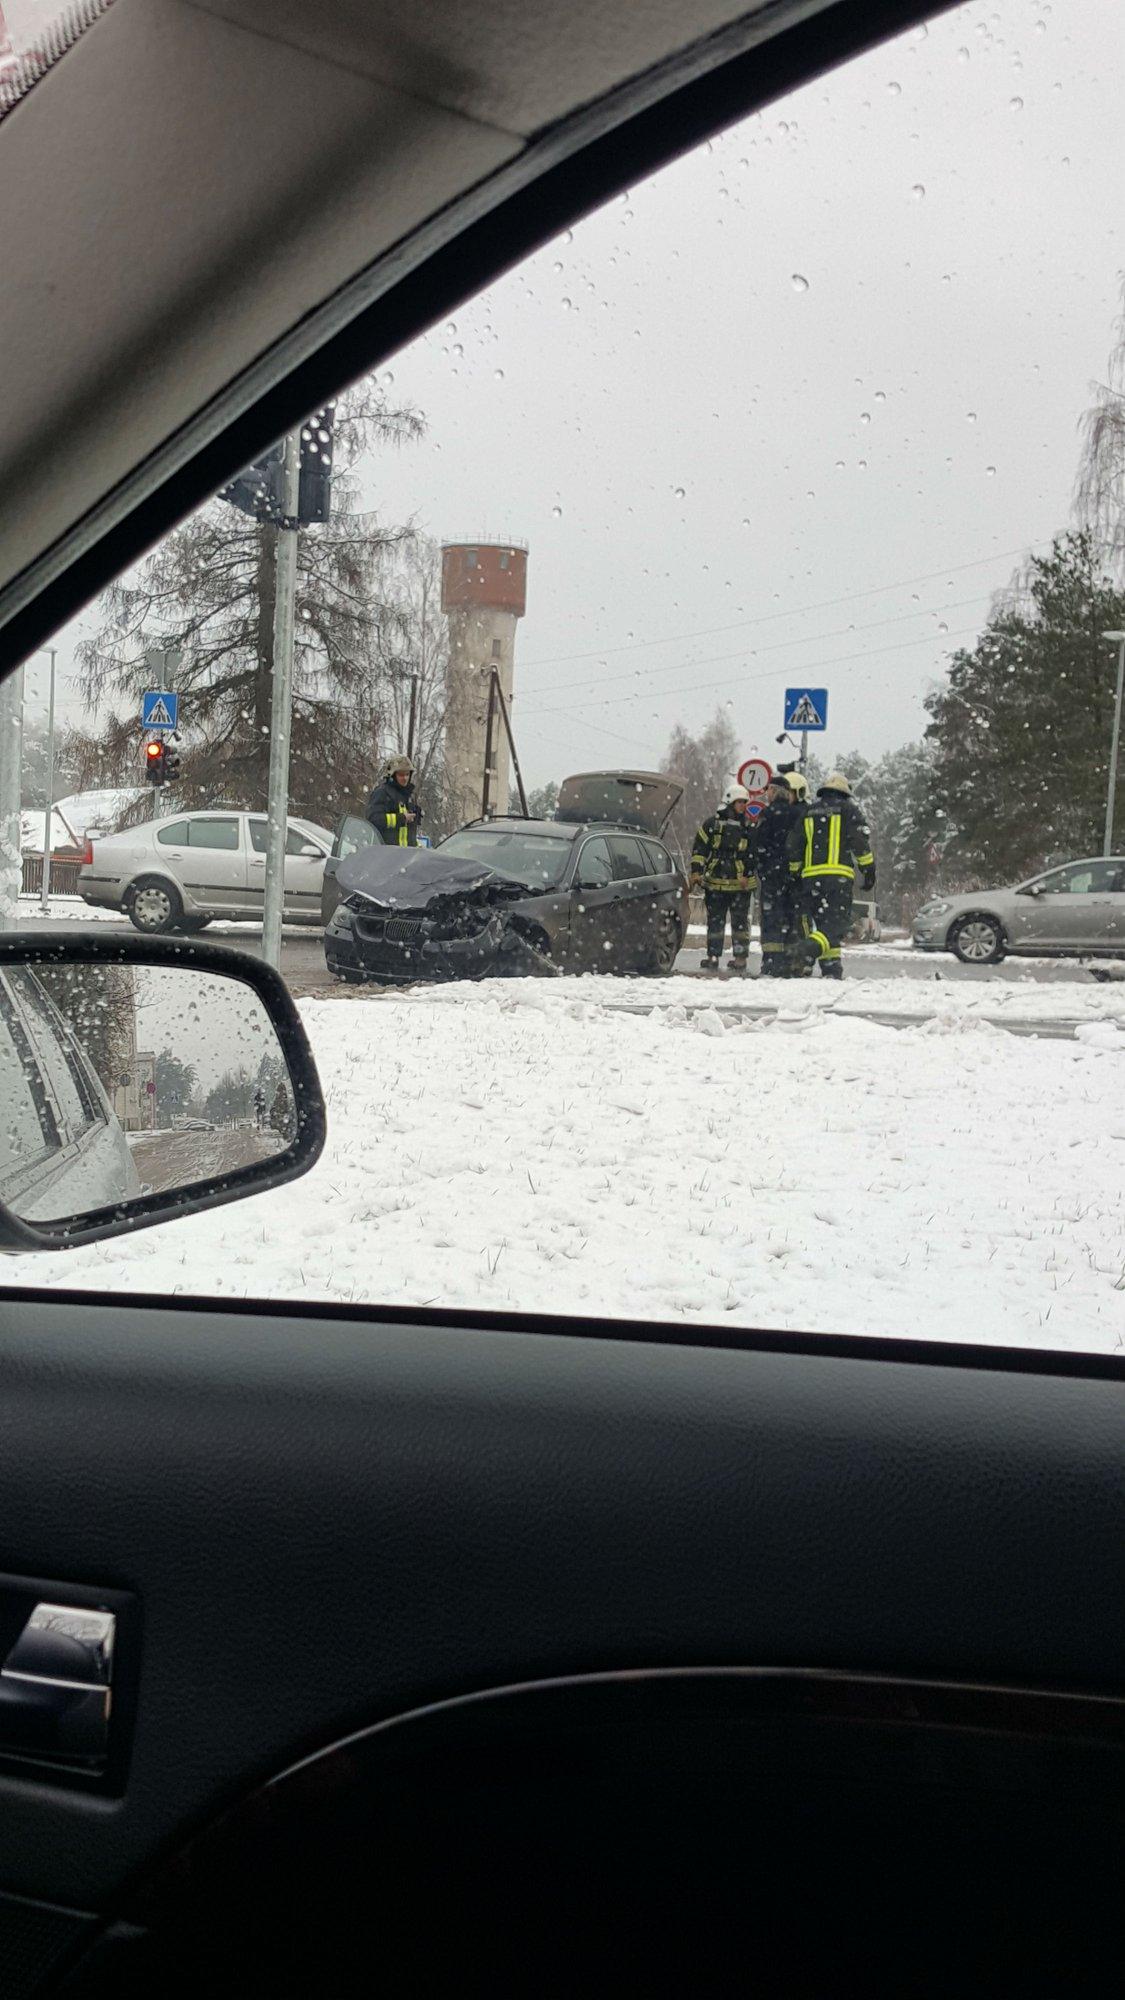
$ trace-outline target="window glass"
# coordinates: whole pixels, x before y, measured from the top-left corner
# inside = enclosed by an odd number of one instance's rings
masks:
[[[577,866],[576,879],[580,887],[594,889],[608,886],[613,879],[613,865],[607,841],[604,837],[596,837],[586,841],[583,845]]]
[[[618,835],[612,835],[609,842],[614,879],[621,881],[633,880],[646,875],[648,871],[639,841],[635,838]]]
[[[64,1024],[34,975],[23,970],[12,977],[18,993],[23,1021],[37,1058],[40,1073],[60,1125],[69,1137],[74,1138],[91,1122],[94,1112],[91,1095],[81,1074],[80,1062]]]
[[[311,834],[300,829],[289,826],[287,831],[285,851],[288,856],[300,856],[308,847],[317,845]],[[262,854],[267,852],[268,836],[267,822],[263,819],[250,819],[249,824],[251,846],[255,852]]]
[[[331,508],[297,535],[288,818],[333,826],[338,858],[365,849],[361,892],[325,890],[325,929],[286,927],[279,953],[327,1088],[329,1146],[314,1176],[193,1232],[186,1271],[169,1236],[168,1286],[513,1311],[644,1313],[659,1321],[1114,1348],[1122,1326],[1121,1053],[1125,1035],[1125,766],[1103,859],[1118,658],[1125,625],[1125,265],[1117,191],[1125,182],[1125,9],[1097,0],[953,6],[731,124],[567,227],[338,397],[332,427]],[[205,840],[229,851],[195,873],[235,884],[238,815],[263,817],[270,784],[275,569],[254,508],[266,473],[199,509],[60,635],[74,829],[118,822],[141,773],[136,713],[154,649],[176,655],[185,766],[152,855]],[[752,907],[707,884],[709,825],[734,782],[761,800],[779,768],[814,804],[756,822]],[[394,1224],[373,1228],[363,1166],[383,1133],[398,1161]],[[416,767],[391,847],[362,816],[405,751]],[[165,1275],[153,1235],[112,1250],[113,1278],[146,1288]],[[27,742],[47,729],[50,666],[38,655],[25,668]],[[104,1283],[104,1253],[68,1256],[67,1283]],[[742,1175],[743,1200],[716,1195],[722,1161]],[[23,795],[45,796],[43,755]]]
[[[194,819],[188,823],[189,846],[234,851],[239,847],[239,823],[234,817]]]
[[[531,835],[515,830],[470,827],[452,835],[440,845],[442,856],[478,861],[535,889],[550,889],[561,881],[571,850],[570,840],[543,835]]]
[[[12,974],[0,975],[0,1115],[0,1198],[9,1199],[11,1188],[22,1181],[28,1166],[41,1160],[60,1145],[58,1129],[46,1099],[39,1064],[13,997]]]

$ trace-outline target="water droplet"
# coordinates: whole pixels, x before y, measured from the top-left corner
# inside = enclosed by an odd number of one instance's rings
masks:
[[[912,186],[911,193],[914,199],[920,201],[925,198],[926,190],[924,184],[917,183]]]
[[[893,97],[897,97],[901,95],[901,85],[896,81],[890,81],[887,86],[888,93]]]
[[[964,63],[970,61],[970,52],[967,46],[961,45],[957,51],[957,61]]]
[[[685,499],[685,489],[681,486],[677,486],[674,490],[674,497],[680,500]]]
[[[1070,156],[1063,156],[1060,163],[1062,167],[1069,168],[1071,164]]]
[[[751,524],[749,517],[743,517],[741,525],[745,528],[749,528]]]
[[[388,386],[393,385],[395,378],[393,371],[387,370],[383,372],[381,379],[384,384]]]
[[[871,418],[869,412],[863,411],[860,415],[860,420],[861,424],[866,425],[870,424]]]
[[[504,381],[504,370],[498,367],[494,371],[494,379],[497,381]]]
[[[1021,111],[1024,107],[1024,100],[1019,96],[1013,96],[1010,101],[1009,105],[1009,109],[1015,112]]]
[[[986,476],[993,477],[996,473],[996,465],[991,464],[986,467]]]
[[[876,403],[883,404],[886,402],[886,395],[884,391],[879,390],[874,393],[874,400]]]
[[[552,267],[555,273],[560,273],[563,271],[564,267],[562,260],[555,260]]]
[[[794,291],[798,293],[806,293],[809,289],[809,281],[806,277],[799,273],[793,273],[791,277],[791,284]]]
[[[944,633],[948,632],[949,627],[946,621],[939,621],[937,628],[939,632]]]
[[[451,321],[447,323],[446,330],[447,335],[452,335],[456,333],[457,329],[456,322]]]
[[[558,519],[562,517],[562,507],[556,504],[552,509],[552,517]]]
[[[868,466],[867,460],[861,458],[858,462],[858,469],[862,470],[866,470]]]
[[[835,463],[835,469],[840,470],[845,469],[845,461],[842,459],[838,459]]]
[[[564,297],[561,302],[562,309],[569,312],[572,308],[572,300],[568,297]]]

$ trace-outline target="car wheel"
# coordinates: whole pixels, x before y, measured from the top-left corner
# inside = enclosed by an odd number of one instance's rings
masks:
[[[656,943],[641,968],[642,972],[650,976],[664,977],[672,974],[682,943],[681,933],[676,917],[669,912],[665,912],[659,920]]]
[[[1002,929],[997,919],[979,913],[966,915],[957,921],[950,930],[948,942],[953,954],[964,964],[977,966],[998,963],[1005,955],[1005,942]]]
[[[182,900],[176,888],[164,878],[144,878],[134,886],[127,900],[127,913],[131,922],[140,932],[150,935],[167,933],[177,927],[183,916]]]

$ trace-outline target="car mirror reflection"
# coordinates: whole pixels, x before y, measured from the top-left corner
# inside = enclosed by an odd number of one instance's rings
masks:
[[[4,940],[0,955],[0,1246],[9,1249],[51,1248],[108,1235],[245,1194],[308,1170],[323,1140],[323,1108],[312,1062],[291,1002],[270,969],[215,948],[123,943],[44,947]]]

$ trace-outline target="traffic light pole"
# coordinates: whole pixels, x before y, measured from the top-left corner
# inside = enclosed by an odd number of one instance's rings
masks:
[[[286,437],[282,473],[283,517],[277,528],[275,605],[273,641],[270,749],[267,812],[267,845],[263,929],[263,958],[280,971],[291,734],[300,482],[300,429]]]

